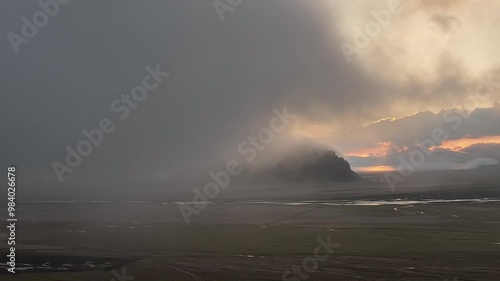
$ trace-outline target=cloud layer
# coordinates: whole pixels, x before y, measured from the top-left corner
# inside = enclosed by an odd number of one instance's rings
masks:
[[[272,115],[272,109],[285,106],[298,117],[288,133],[304,135],[342,151],[373,148],[382,143],[388,150],[387,154],[368,159],[352,159],[353,163],[385,162],[377,158],[387,157],[387,164],[392,164],[391,155],[413,146],[415,139],[423,139],[437,126],[447,126],[439,111],[463,105],[490,67],[500,61],[496,50],[499,3],[480,6],[463,1],[404,1],[402,13],[392,16],[390,24],[348,64],[340,47],[342,42],[353,42],[355,31],[374,19],[371,12],[386,9],[386,1],[308,1],[304,0],[246,1],[220,20],[211,2],[177,1],[144,3],[136,1],[107,2],[95,1],[67,3],[28,44],[20,46],[20,53],[16,55],[7,39],[1,41],[0,67],[2,99],[0,107],[1,129],[9,134],[3,141],[0,152],[4,166],[15,162],[30,175],[26,182],[33,186],[58,184],[50,165],[54,161],[64,161],[66,145],[75,146],[83,137],[80,131],[98,127],[99,120],[110,115],[110,103],[140,83],[146,66],[158,64],[172,75],[124,122],[120,124],[67,179],[66,184],[87,183],[118,184],[167,180],[176,171],[191,170],[203,173],[237,154],[237,144],[264,126]],[[490,108],[499,97],[496,91],[490,98],[474,105],[471,115],[457,130],[446,131],[452,139],[498,135],[498,108]],[[4,34],[13,32],[21,34],[22,17],[31,17],[39,8],[36,3],[2,2],[0,31]],[[484,154],[479,147],[466,147],[463,153]],[[484,37],[474,31],[482,27]],[[464,157],[460,163],[474,159]]]

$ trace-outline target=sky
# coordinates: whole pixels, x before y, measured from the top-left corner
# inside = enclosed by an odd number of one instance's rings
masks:
[[[347,159],[356,171],[380,171],[395,169],[424,143],[427,153],[420,169],[468,169],[486,165],[496,165],[500,159],[500,58],[497,52],[500,2],[483,0],[439,1],[422,0],[404,1],[265,0],[221,1],[60,1],[47,8],[51,14],[36,32],[24,28],[28,36],[23,35],[24,18],[32,24],[43,9],[37,1],[2,1],[0,12],[0,89],[2,97],[0,112],[2,137],[0,149],[2,165],[16,164],[25,176],[23,180],[30,187],[82,184],[161,183],[184,171],[207,173],[214,167],[241,156],[238,152],[239,144],[266,127],[275,114],[272,109],[285,109],[296,117],[266,148],[270,151],[290,143],[305,142],[328,147]],[[81,131],[99,128],[103,119],[110,120],[114,131],[103,134],[103,140],[73,168],[66,165],[67,146],[74,148],[87,137]],[[152,74],[147,69],[167,74],[149,83],[158,82],[145,98],[130,108],[126,118],[115,107],[126,104],[121,97],[144,83],[144,77]],[[55,162],[71,168],[60,181],[54,169]],[[270,157],[264,151],[258,158]]]

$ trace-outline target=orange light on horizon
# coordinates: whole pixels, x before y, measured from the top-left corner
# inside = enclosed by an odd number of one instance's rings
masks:
[[[386,166],[380,165],[382,166],[375,166],[359,167],[355,167],[351,168],[356,172],[367,173],[386,172],[389,172],[396,171],[396,168],[391,166]]]

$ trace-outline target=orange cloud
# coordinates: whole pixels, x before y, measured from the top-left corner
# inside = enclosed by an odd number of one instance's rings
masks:
[[[377,143],[375,147],[358,149],[353,151],[344,153],[345,156],[369,157],[386,157],[391,150],[397,150],[396,146],[393,143],[389,142],[379,142],[381,143]]]
[[[464,149],[473,145],[480,144],[500,144],[500,136],[483,136],[485,137],[477,138],[464,138],[453,140],[449,140],[444,142],[439,146],[433,149],[434,150],[438,148],[449,150],[453,151],[460,152]]]

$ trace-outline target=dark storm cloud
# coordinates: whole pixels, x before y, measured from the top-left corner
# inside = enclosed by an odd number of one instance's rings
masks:
[[[415,79],[408,84],[380,79],[366,72],[359,64],[347,64],[338,46],[341,41],[335,26],[335,18],[321,1],[278,0],[274,1],[247,1],[226,15],[222,23],[210,1],[72,1],[61,8],[57,15],[27,44],[20,45],[19,54],[15,54],[6,36],[0,43],[2,102],[0,106],[1,128],[7,135],[2,141],[1,153],[4,164],[16,163],[26,171],[31,181],[43,185],[57,182],[50,165],[54,161],[64,162],[66,145],[75,146],[83,137],[80,130],[97,128],[102,118],[117,118],[110,108],[111,102],[142,82],[146,66],[160,64],[162,70],[172,73],[124,122],[115,122],[116,128],[67,178],[68,182],[136,182],[153,178],[162,179],[178,170],[189,168],[203,170],[215,163],[224,163],[240,142],[267,123],[274,108],[286,107],[306,122],[325,121],[344,128],[386,116],[391,107],[410,102],[415,105],[440,104],[464,96],[469,83],[453,73],[433,81]],[[39,8],[36,1],[19,3],[2,1],[0,34],[21,33],[22,17],[31,17]],[[396,142],[405,143],[403,137],[381,130]],[[390,53],[378,58],[381,62],[390,61]],[[409,124],[416,130],[425,125]]]
[[[500,161],[500,144],[476,144],[471,146],[470,146],[463,149],[462,151],[468,154],[474,155],[477,157],[483,157],[492,158]]]
[[[237,144],[269,117],[272,108],[286,106],[304,115],[315,112],[314,106],[327,103],[326,109],[339,115],[348,113],[347,105],[354,106],[378,103],[376,96],[364,94],[380,86],[354,67],[346,64],[341,53],[331,46],[336,42],[330,35],[331,17],[306,1],[248,1],[233,12],[221,23],[210,2],[182,1],[152,2],[122,1],[118,2],[72,1],[64,6],[30,42],[19,46],[20,52],[16,56],[8,40],[2,40],[2,97],[1,112],[3,121],[2,132],[12,132],[12,137],[4,139],[1,158],[8,163],[16,163],[29,172],[33,181],[55,181],[50,165],[54,161],[64,162],[66,145],[75,146],[83,137],[80,130],[97,128],[101,118],[116,118],[109,108],[111,102],[140,83],[146,66],[160,64],[162,69],[171,73],[170,78],[151,94],[123,123],[115,122],[116,128],[66,179],[77,181],[96,179],[125,180],[154,173],[221,161],[228,151],[235,151]],[[30,18],[39,8],[36,2],[19,6],[12,2],[3,2],[1,34],[21,33],[22,17]]]

